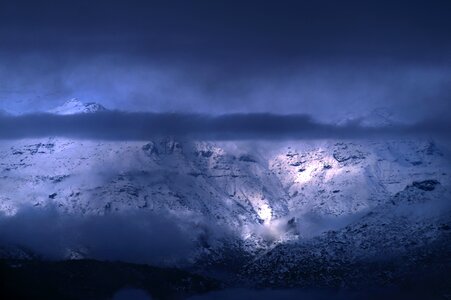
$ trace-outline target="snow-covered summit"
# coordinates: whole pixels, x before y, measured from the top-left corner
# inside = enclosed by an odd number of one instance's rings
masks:
[[[97,103],[92,102],[86,103],[81,102],[76,98],[74,98],[67,101],[62,105],[55,108],[49,111],[50,113],[62,115],[67,115],[83,113],[92,113],[102,111],[106,111],[105,107]]]

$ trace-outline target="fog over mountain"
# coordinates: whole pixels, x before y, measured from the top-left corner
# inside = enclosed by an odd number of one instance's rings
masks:
[[[0,299],[446,299],[451,293],[451,142],[450,138],[451,8],[449,1],[253,1],[91,1],[14,1],[0,1],[0,224]]]

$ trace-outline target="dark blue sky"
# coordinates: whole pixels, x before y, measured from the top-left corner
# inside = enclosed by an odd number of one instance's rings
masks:
[[[430,117],[450,108],[451,48],[451,1],[156,1],[4,1],[0,1],[0,108],[19,112],[48,109],[71,97],[100,102],[108,107],[136,110],[207,112],[211,113],[248,112],[305,113],[324,119],[364,113],[378,107],[385,107],[404,119]]]
[[[293,59],[305,60],[314,58],[339,59],[349,58],[368,59],[383,57],[408,61],[441,61],[448,58],[451,47],[450,35],[451,23],[451,3],[447,1],[323,1],[210,1],[204,0],[182,1],[117,1],[113,0],[81,1],[27,1],[1,1],[0,12],[2,38],[7,42],[7,51],[29,52],[30,50],[66,54],[71,52],[78,55],[114,53],[163,60],[186,60],[218,64],[222,66],[226,63],[238,65],[235,60],[246,59],[245,65],[259,64],[263,61],[276,65],[284,64]]]

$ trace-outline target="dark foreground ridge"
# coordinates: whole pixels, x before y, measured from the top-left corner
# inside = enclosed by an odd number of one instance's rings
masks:
[[[104,262],[93,260],[77,260],[52,262],[46,261],[11,260],[0,260],[0,299],[64,299],[68,300],[75,299],[112,299],[116,292],[125,288],[135,288],[147,291],[155,299],[180,299],[191,295],[205,293],[220,288],[219,282],[198,275],[194,275],[178,269],[164,268],[118,262]]]
[[[303,299],[307,300],[322,299],[411,299],[448,299],[451,294],[451,278],[445,275],[451,272],[449,259],[444,254],[449,253],[449,246],[442,244],[425,251],[421,250],[408,257],[400,257],[395,261],[380,260],[350,264],[336,262],[330,267],[305,260],[299,270],[301,274],[290,273],[281,283],[274,280],[267,282],[262,286],[245,284],[246,280],[237,276],[233,283],[224,284],[219,281],[173,268],[163,268],[136,264],[90,260],[45,261],[37,260],[0,260],[0,299],[66,299],[71,300],[114,299],[118,292],[128,289],[136,289],[144,291],[149,294],[149,299],[190,299],[191,295],[196,299],[276,299],[280,297],[284,299]],[[293,285],[292,279],[299,283]]]

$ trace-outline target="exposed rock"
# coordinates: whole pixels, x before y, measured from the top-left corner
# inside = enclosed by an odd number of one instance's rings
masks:
[[[241,155],[239,158],[240,161],[249,162],[255,163],[258,161],[255,158],[250,155]]]
[[[142,150],[148,155],[150,156],[153,155],[158,155],[159,153],[158,148],[154,142],[150,142],[142,146]]]
[[[198,151],[198,154],[203,157],[208,158],[212,156],[214,152],[210,150],[200,150],[202,151]]]
[[[433,191],[437,185],[441,183],[436,180],[425,180],[423,181],[415,181],[411,184],[415,187],[422,190],[427,191]]]
[[[323,167],[323,169],[327,170],[328,169],[332,169],[332,165],[328,164],[324,164]]]

